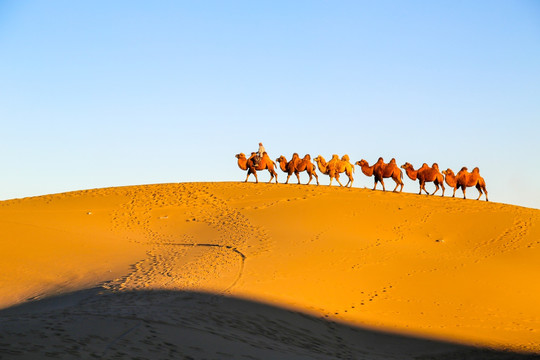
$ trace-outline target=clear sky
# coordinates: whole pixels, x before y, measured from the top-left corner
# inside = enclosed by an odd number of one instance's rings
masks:
[[[139,184],[199,181],[243,181],[246,174],[237,167],[235,153],[255,151],[261,140],[272,158],[295,153],[316,155],[349,154],[352,161],[395,157],[399,164],[438,163],[441,169],[479,166],[492,201],[540,208],[540,1],[290,1],[5,1],[0,1],[0,162],[0,200],[91,188]],[[354,187],[372,187],[373,181],[356,169]],[[418,192],[418,185],[406,178],[404,192]],[[476,198],[477,189],[468,189],[469,196]],[[265,182],[269,177],[266,171],[259,176]]]

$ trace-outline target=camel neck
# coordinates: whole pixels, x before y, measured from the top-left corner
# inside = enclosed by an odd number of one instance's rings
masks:
[[[415,181],[417,178],[418,171],[413,169],[414,168],[410,167],[406,169],[405,169],[407,174],[411,180]]]
[[[362,172],[367,176],[372,176],[373,174],[374,166],[369,166],[369,164],[364,164],[366,165],[362,165],[361,168]]]
[[[245,158],[241,158],[239,159],[238,160],[238,166],[243,170],[247,170],[247,159]]]
[[[280,169],[284,172],[288,171],[287,170],[287,161],[284,157],[283,160],[279,162],[280,166]]]
[[[457,183],[455,175],[451,175],[447,174],[445,176],[445,180],[448,185],[452,187],[455,187],[456,183]]]

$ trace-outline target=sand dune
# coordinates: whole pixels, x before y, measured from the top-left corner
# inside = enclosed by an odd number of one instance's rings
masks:
[[[60,358],[118,357],[161,358],[187,356],[195,358],[262,358],[469,359],[530,357],[540,353],[540,221],[540,211],[496,203],[334,187],[239,183],[180,183],[99,189],[0,202],[0,317],[0,358],[34,358],[45,355]]]

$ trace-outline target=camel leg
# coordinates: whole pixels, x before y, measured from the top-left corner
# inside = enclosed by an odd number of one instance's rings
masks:
[[[275,175],[275,183],[278,184],[278,176],[277,172],[274,171],[272,174],[274,177]]]
[[[305,185],[309,185],[312,180],[312,173],[309,173],[308,171],[309,176],[309,180],[307,184]]]
[[[397,177],[393,177],[391,178],[395,181],[396,185],[393,191],[394,192],[396,192],[397,189],[401,184],[401,188],[399,192],[401,192],[403,187],[403,183],[400,178],[396,176]]]
[[[478,200],[480,199],[483,193],[482,190],[481,186],[478,184],[477,183],[476,187],[479,192],[479,195],[477,199]],[[487,196],[486,194],[486,198],[487,200]]]
[[[245,181],[246,182],[247,182],[250,175],[253,174],[256,180],[256,183],[258,183],[258,179],[256,171],[255,171],[250,168],[248,171]]]
[[[463,196],[463,198],[466,199],[466,187],[464,186],[462,186],[462,190],[464,198]]]
[[[433,184],[436,186],[436,190],[430,195],[434,195],[439,189],[439,185],[436,183]]]
[[[314,175],[316,179],[317,185],[319,185],[318,176],[315,171],[314,173],[313,171],[313,175]]]
[[[339,173],[337,173],[335,177],[336,181],[338,182],[341,187],[343,186],[339,179],[340,175],[339,177]]]
[[[421,195],[422,194],[422,190],[424,190],[428,196],[429,194],[425,188],[425,182],[420,182],[420,190],[419,194]]]
[[[295,174],[298,180],[298,184],[300,184],[300,179],[299,174],[297,171]]]
[[[383,179],[380,180],[380,181],[382,185],[383,189],[384,193],[385,191],[385,187]]]
[[[288,184],[289,179],[292,174],[288,174],[285,184]]]
[[[371,190],[376,190],[377,183],[378,181],[376,177],[374,180],[374,188]]]
[[[482,192],[481,188],[478,186],[477,187],[478,192],[479,190],[479,194],[477,199],[478,201],[481,197],[483,193]]]
[[[488,199],[488,193],[485,186],[482,187],[486,198],[486,201],[490,201]]]
[[[455,193],[457,189],[457,187],[454,187],[453,192],[452,198],[453,197],[455,197]]]
[[[347,171],[346,173],[349,179],[349,180],[346,186],[346,188],[348,184],[349,188],[351,188],[354,181],[354,179],[352,175],[352,171]]]
[[[442,195],[440,196],[444,197],[445,188],[443,183],[440,184],[440,185],[442,189]]]
[[[332,182],[333,178],[331,177],[330,176],[330,181],[329,186],[333,185],[332,184]]]

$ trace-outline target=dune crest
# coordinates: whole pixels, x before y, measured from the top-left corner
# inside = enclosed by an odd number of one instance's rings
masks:
[[[147,291],[201,292],[244,299],[304,312],[312,316],[351,325],[493,348],[540,353],[540,286],[536,280],[540,272],[540,211],[502,204],[344,188],[243,183],[179,183],[99,189],[1,202],[0,305],[4,308],[52,295],[98,287],[107,294]]]

